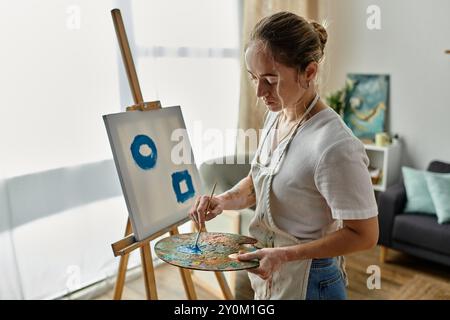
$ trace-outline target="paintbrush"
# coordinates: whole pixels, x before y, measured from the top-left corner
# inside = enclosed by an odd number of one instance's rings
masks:
[[[197,251],[200,251],[200,249],[198,246],[198,242],[200,234],[202,230],[202,226],[200,224],[198,227],[198,231],[193,249]],[[210,204],[212,197],[213,197],[217,182],[215,182],[213,187],[212,190],[211,194],[208,200],[206,211],[206,213],[208,212]]]

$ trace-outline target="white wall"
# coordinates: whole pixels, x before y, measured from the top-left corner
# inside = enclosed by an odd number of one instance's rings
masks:
[[[424,169],[431,159],[450,160],[450,55],[444,53],[445,49],[450,49],[450,1],[446,0],[427,1],[423,0],[320,0],[320,16],[328,20],[329,41],[327,45],[326,60],[323,70],[325,79],[323,84],[326,91],[341,88],[347,73],[383,73],[391,75],[391,86],[389,118],[388,124],[391,132],[398,133],[404,142],[403,163]],[[381,10],[381,30],[369,30],[366,26],[366,21],[369,16],[366,12],[368,5],[378,5]]]

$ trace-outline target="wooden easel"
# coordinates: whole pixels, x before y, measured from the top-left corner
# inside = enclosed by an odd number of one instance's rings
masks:
[[[119,267],[114,292],[113,300],[120,300],[122,295],[125,279],[128,261],[130,253],[136,249],[140,249],[141,260],[144,278],[147,299],[152,300],[158,299],[152,258],[150,245],[150,241],[168,232],[172,235],[178,234],[178,226],[191,220],[186,216],[186,218],[153,234],[142,241],[137,241],[132,233],[132,228],[129,217],[127,223],[124,238],[112,244],[112,248],[115,256],[120,256]],[[161,101],[144,102],[126,33],[121,14],[119,9],[113,9],[111,12],[114,25],[127,75],[128,80],[135,104],[133,106],[127,107],[126,111],[146,111],[161,108]],[[198,299],[195,290],[190,271],[187,269],[179,268],[183,283],[188,299]],[[231,291],[222,272],[214,272],[225,299],[233,299]]]

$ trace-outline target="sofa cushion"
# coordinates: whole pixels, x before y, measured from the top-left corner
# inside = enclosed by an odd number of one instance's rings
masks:
[[[406,208],[403,210],[406,212],[417,212],[429,214],[434,215],[436,214],[436,210],[428,188],[426,177],[427,175],[431,175],[432,173],[426,171],[418,170],[407,167],[402,167],[403,178],[407,196]]]
[[[393,229],[393,237],[394,241],[397,241],[410,244],[419,247],[444,254],[450,255],[450,224],[438,224],[436,216],[413,214],[408,214],[404,213],[396,216]]]
[[[429,192],[430,192],[436,211],[438,222],[441,224],[450,222],[450,173],[443,174],[441,173],[429,173],[426,177]]]

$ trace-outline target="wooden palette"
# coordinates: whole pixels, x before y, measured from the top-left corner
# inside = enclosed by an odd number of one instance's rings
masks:
[[[248,269],[258,267],[260,263],[256,260],[248,261],[239,261],[232,256],[239,252],[250,252],[257,249],[251,245],[257,243],[256,239],[236,234],[208,232],[201,232],[198,243],[201,253],[195,253],[190,250],[195,242],[197,233],[180,234],[162,239],[155,244],[155,251],[157,256],[162,260],[168,263],[179,267],[198,270],[209,271],[232,271]]]

